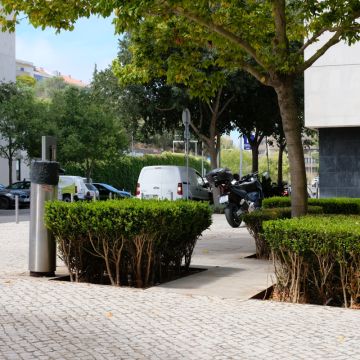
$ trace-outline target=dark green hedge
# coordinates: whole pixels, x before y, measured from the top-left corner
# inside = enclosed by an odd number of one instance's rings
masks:
[[[164,153],[161,155],[146,155],[139,157],[126,156],[117,159],[113,159],[109,162],[100,162],[95,165],[92,176],[93,182],[101,182],[110,184],[119,189],[124,189],[133,193],[134,193],[139,175],[141,170],[144,166],[159,165],[167,165],[186,166],[186,160],[183,154]],[[76,175],[85,177],[84,169],[79,164],[69,163],[65,165],[66,174],[72,175]],[[201,159],[191,156],[189,158],[189,166],[195,168],[201,174]],[[204,160],[204,166],[207,172],[210,168],[209,163]]]
[[[322,206],[324,214],[360,214],[360,198],[322,198],[320,199],[308,199],[308,204],[312,206]],[[271,198],[264,199],[262,204],[263,208],[270,208],[291,207],[291,198],[287,197],[273,197]]]
[[[138,287],[144,287],[162,281],[172,274],[180,274],[182,264],[188,269],[195,244],[202,232],[211,225],[211,209],[207,204],[189,201],[143,201],[136,199],[126,199],[103,202],[78,202],[74,203],[50,202],[46,204],[46,225],[55,237],[62,258],[68,267],[72,280],[79,281],[101,282],[106,273],[113,285],[134,285]]]
[[[265,259],[269,258],[271,252],[267,242],[263,234],[263,223],[268,220],[285,219],[291,219],[291,207],[280,207],[278,208],[271,208],[263,209],[251,212],[244,215],[244,221],[249,232],[253,237],[255,241],[256,245],[256,254],[257,258]],[[322,207],[318,206],[309,206],[309,214],[322,214],[323,212]]]
[[[313,217],[309,216],[285,220],[269,221],[263,224],[264,235],[271,248],[276,267],[277,287],[277,293],[280,298],[289,300],[293,302],[304,302],[358,307],[360,299],[360,216],[321,216]]]

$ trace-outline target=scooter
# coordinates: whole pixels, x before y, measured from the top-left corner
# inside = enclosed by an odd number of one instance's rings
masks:
[[[217,168],[207,173],[206,178],[210,184],[218,188],[220,192],[219,203],[225,205],[225,216],[229,225],[235,228],[240,226],[245,213],[251,212],[261,207],[261,204],[264,197],[261,184],[257,177],[258,173],[253,173],[246,175],[240,179],[234,177],[230,170],[226,168]]]

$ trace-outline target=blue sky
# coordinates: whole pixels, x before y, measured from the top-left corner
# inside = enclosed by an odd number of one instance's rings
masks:
[[[76,23],[75,28],[72,32],[62,32],[56,35],[54,29],[47,29],[43,31],[35,28],[29,24],[27,19],[23,19],[16,29],[16,58],[29,61],[50,71],[58,71],[65,75],[70,75],[74,78],[88,82],[91,80],[93,70],[96,62],[98,69],[103,69],[107,67],[116,56],[118,47],[118,35],[114,35],[114,29],[110,18],[105,19],[101,18],[92,17],[89,19],[81,19]]]

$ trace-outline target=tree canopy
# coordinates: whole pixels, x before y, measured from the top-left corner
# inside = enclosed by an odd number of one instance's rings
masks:
[[[9,172],[9,184],[12,184],[12,171],[13,161],[19,156],[21,150],[26,151],[31,158],[36,150],[38,131],[43,125],[43,112],[42,104],[37,102],[34,97],[33,93],[29,87],[13,83],[0,83],[0,156],[8,160]]]
[[[357,21],[360,16],[360,2],[356,0],[270,0],[260,1],[254,0],[234,1],[222,0],[218,2],[181,0],[133,0],[129,1],[107,0],[78,0],[70,1],[54,0],[50,1],[36,0],[30,2],[19,0],[3,0],[3,13],[11,14],[15,17],[22,12],[27,14],[31,23],[41,27],[51,26],[58,30],[64,29],[73,30],[77,18],[88,17],[92,14],[107,16],[115,14],[114,22],[117,32],[131,31],[139,27],[145,19],[154,19],[156,30],[175,22],[180,16],[180,22],[175,29],[170,27],[168,32],[169,36],[179,30],[178,42],[200,44],[202,48],[209,46],[215,51],[220,66],[228,68],[238,67],[248,72],[262,83],[273,87],[276,91],[285,135],[288,147],[292,188],[292,215],[297,216],[307,213],[306,173],[301,138],[301,124],[298,118],[294,90],[294,79],[315,62],[331,47],[342,40],[352,43],[360,39],[360,29]],[[330,33],[330,38],[318,43],[318,47],[308,58],[304,58],[304,51],[313,44],[319,41],[324,33]],[[3,17],[1,23],[3,27],[13,29],[14,22]],[[185,32],[181,30],[181,21],[186,26]],[[190,52],[188,61],[192,61]],[[152,35],[156,37],[157,31]]]
[[[66,163],[73,162],[83,166],[84,172],[88,178],[90,178],[96,162],[103,160],[120,156],[127,145],[127,140],[122,128],[111,113],[105,111],[101,104],[93,95],[89,89],[81,89],[73,87],[69,87],[64,90],[54,93],[49,106],[49,120],[55,124],[56,128],[56,134],[58,138],[58,159],[66,166]]]

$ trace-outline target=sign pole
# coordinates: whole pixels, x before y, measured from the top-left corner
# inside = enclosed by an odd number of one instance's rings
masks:
[[[186,157],[186,163],[187,181],[187,185],[186,200],[190,199],[189,198],[189,148],[190,132],[189,128],[190,122],[190,112],[187,108],[183,110],[182,115],[182,121],[185,127],[184,136],[185,145]]]
[[[244,135],[240,134],[240,139],[239,137],[240,143],[240,158],[239,173],[240,179],[242,178],[243,166],[243,136]]]

